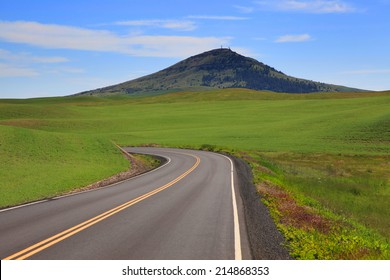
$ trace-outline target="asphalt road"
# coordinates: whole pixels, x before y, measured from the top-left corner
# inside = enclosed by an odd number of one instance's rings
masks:
[[[172,149],[147,148],[126,148],[128,152],[153,154],[167,158],[165,165],[155,170],[114,185],[95,190],[52,199],[0,212],[0,259],[101,259],[105,260],[134,259],[182,259],[246,259],[251,258],[243,215],[242,204],[238,191],[236,176],[232,169],[233,163],[226,157],[211,152]]]

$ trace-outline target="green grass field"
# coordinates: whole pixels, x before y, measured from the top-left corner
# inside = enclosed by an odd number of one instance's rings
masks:
[[[128,163],[113,144],[128,145],[157,144],[165,146],[186,147],[199,147],[205,144],[213,145],[234,152],[243,151],[253,153],[277,166],[281,173],[283,186],[293,193],[313,199],[331,211],[361,224],[382,236],[385,243],[390,239],[390,224],[388,204],[390,200],[390,92],[368,93],[283,94],[236,89],[227,89],[203,92],[175,93],[144,97],[73,97],[20,100],[0,100],[0,208],[60,194],[110,176],[128,168]]]

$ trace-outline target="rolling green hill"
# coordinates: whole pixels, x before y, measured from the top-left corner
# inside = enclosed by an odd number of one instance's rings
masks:
[[[390,258],[390,209],[388,205],[390,194],[390,92],[323,93],[309,94],[288,94],[242,89],[220,89],[209,91],[178,92],[148,97],[113,96],[109,97],[89,96],[19,100],[0,100],[0,208],[54,196],[74,190],[127,169],[129,164],[112,142],[122,145],[152,145],[198,148],[227,151],[241,157],[251,164],[256,186],[270,208],[280,229],[288,241],[292,254],[297,258],[353,258]],[[287,202],[281,206],[277,202]]]
[[[116,95],[120,94],[137,95],[142,95],[162,93],[172,91],[207,90],[219,88],[244,88],[258,90],[267,90],[276,92],[299,93],[322,92],[342,92],[359,91],[357,89],[305,80],[289,76],[277,70],[254,59],[243,56],[229,49],[222,48],[213,50],[197,55],[191,57],[163,70],[156,73],[116,85],[80,93],[77,95]]]

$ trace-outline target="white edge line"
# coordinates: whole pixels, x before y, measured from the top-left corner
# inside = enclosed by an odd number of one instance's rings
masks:
[[[232,201],[233,210],[234,228],[234,233],[235,255],[235,260],[242,260],[242,256],[241,243],[239,222],[236,197],[234,183],[234,164],[230,158],[221,154],[217,154],[229,160],[231,167],[231,179]],[[122,183],[151,173],[160,169],[167,165],[172,161],[170,157],[159,154],[148,154],[151,155],[155,155],[163,157],[167,159],[167,162],[157,168],[147,172],[138,175],[119,182],[114,183],[100,188],[78,192],[42,200],[29,203],[0,210],[0,213],[37,204],[49,201],[63,198],[71,196],[78,195],[85,193],[99,190],[114,186]]]
[[[69,194],[62,195],[50,198],[32,202],[16,206],[3,209],[0,210],[0,213],[25,207],[30,206],[37,204],[46,202],[59,199],[68,197],[78,195],[89,192],[96,191],[111,187],[137,178],[151,173],[160,169],[167,165],[171,162],[171,158],[167,156],[165,156],[157,154],[147,154],[149,155],[153,155],[160,156],[168,160],[167,161],[167,162],[160,166],[156,168],[151,170],[135,176],[106,186],[89,190],[82,191]]]
[[[234,180],[234,165],[231,159],[228,157],[224,155],[218,154],[226,158],[230,161],[231,169],[231,180],[232,200],[233,209],[234,229],[234,233],[235,253],[235,260],[242,260],[242,255],[241,242],[240,231],[238,213],[236,197],[235,191]]]

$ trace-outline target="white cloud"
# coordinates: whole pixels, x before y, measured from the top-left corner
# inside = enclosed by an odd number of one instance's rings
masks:
[[[20,66],[3,63],[0,62],[0,77],[31,77],[39,75],[35,70],[27,67]]]
[[[40,63],[60,63],[67,62],[70,61],[66,58],[62,57],[46,57],[32,56],[31,59],[33,62]]]
[[[68,73],[69,74],[77,74],[86,73],[85,69],[74,67],[66,67],[60,66],[62,67],[57,67],[50,69],[45,69],[45,73],[54,74]]]
[[[9,50],[0,49],[0,60],[9,61],[15,61],[21,63],[61,63],[70,61],[67,58],[63,57],[53,56],[55,57],[35,56],[34,56],[28,53],[18,53],[7,51]]]
[[[250,13],[254,12],[255,9],[253,7],[245,6],[237,5],[232,6],[237,9],[240,13]]]
[[[14,22],[8,22],[2,21],[0,24],[0,39],[10,42],[17,43],[23,43],[46,48],[50,48],[95,50],[108,49],[112,48],[113,42],[116,38],[110,33],[106,31],[91,30],[73,27],[51,24],[43,24],[35,22],[18,21]]]
[[[245,17],[229,16],[225,16],[207,15],[191,15],[186,18],[197,19],[214,20],[234,21],[241,20],[247,20],[250,18]]]
[[[4,49],[0,49],[0,77],[31,77],[40,75],[36,68],[36,64],[56,64],[70,61],[67,58],[54,56],[53,57],[37,56],[31,55],[30,53],[20,52],[12,52]]]
[[[88,29],[63,25],[49,24],[44,24],[36,22],[16,21],[17,22],[0,21],[0,40],[16,43],[27,44],[44,48],[53,49],[66,49],[92,51],[114,52],[123,53],[135,56],[168,57],[184,57],[222,45],[228,45],[230,39],[225,37],[202,37],[180,36],[150,36],[146,35],[140,36],[121,36],[109,31],[103,30]]]
[[[186,20],[132,20],[128,21],[120,21],[113,23],[117,25],[132,26],[147,26],[163,28],[170,29],[174,29],[184,31],[191,31],[196,29],[197,28],[196,24],[192,21]]]
[[[292,11],[308,13],[348,13],[356,11],[356,8],[349,4],[344,1],[338,0],[275,0],[271,1],[267,0],[268,1],[256,1],[257,4],[264,9],[268,9],[282,11]]]
[[[280,43],[297,42],[304,42],[312,40],[311,36],[308,34],[302,34],[298,35],[287,35],[281,36],[274,42]]]

